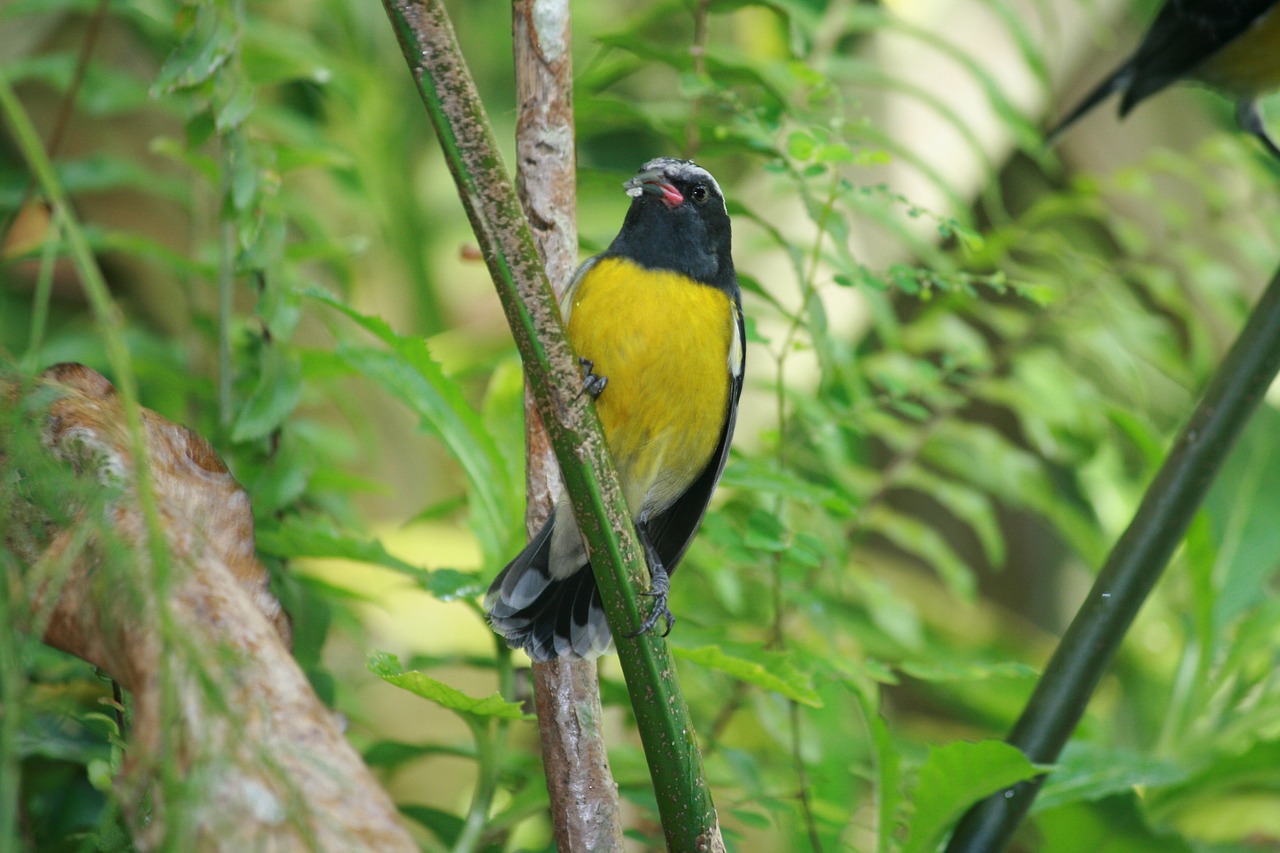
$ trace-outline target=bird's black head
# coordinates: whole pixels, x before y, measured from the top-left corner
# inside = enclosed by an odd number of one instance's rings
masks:
[[[732,291],[737,286],[731,254],[731,225],[721,188],[709,172],[690,161],[668,158],[657,158],[644,164],[638,174],[623,184],[633,199],[620,232],[604,255],[627,258],[647,268],[679,272],[700,282]]]

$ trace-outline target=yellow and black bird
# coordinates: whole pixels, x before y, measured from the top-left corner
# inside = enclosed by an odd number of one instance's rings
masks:
[[[731,225],[722,191],[710,173],[690,161],[658,157],[623,184],[632,200],[620,231],[606,251],[581,265],[561,302],[570,340],[586,371],[583,388],[595,397],[598,413],[650,569],[652,609],[637,634],[651,629],[662,618],[669,633],[674,620],[666,602],[670,577],[695,535],[726,462],[735,425],[744,369],[744,330],[739,289],[731,253]],[[493,582],[483,602],[492,628],[535,660],[594,657],[610,649],[611,636],[596,583],[568,498],[562,496],[545,526]]]
[[[1198,80],[1237,100],[1236,120],[1242,129],[1257,136],[1274,156],[1280,157],[1280,148],[1266,131],[1257,100],[1280,86],[1280,0],[1166,0],[1137,50],[1046,135],[1052,145],[1070,125],[1115,91],[1123,92],[1119,112],[1123,118],[1136,104],[1180,79]]]

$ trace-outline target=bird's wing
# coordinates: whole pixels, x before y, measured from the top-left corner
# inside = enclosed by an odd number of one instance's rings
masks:
[[[1139,102],[1180,78],[1193,74],[1196,66],[1235,40],[1268,10],[1276,5],[1277,0],[1167,0],[1131,60],[1133,77],[1122,98],[1120,114],[1125,115]]]
[[[572,311],[573,302],[577,289],[589,270],[598,262],[600,256],[596,255],[586,259],[575,272],[560,299],[560,307],[564,324],[568,324]]]

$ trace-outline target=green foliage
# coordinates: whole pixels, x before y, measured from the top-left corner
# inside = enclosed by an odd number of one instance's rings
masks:
[[[924,764],[920,767],[913,798],[915,811],[911,824],[911,833],[903,848],[906,853],[920,853],[935,849],[946,831],[973,801],[1035,776],[1041,771],[1029,762],[1019,749],[999,741],[970,742],[956,741],[931,749]]]
[[[751,343],[738,441],[716,505],[674,582],[674,648],[730,849],[932,850],[969,802],[1036,771],[1000,744],[1084,584],[1119,532],[1278,255],[1277,173],[1242,140],[1218,136],[1186,155],[1157,148],[1108,174],[1071,177],[1045,152],[1010,83],[936,30],[868,4],[667,1],[640,7],[580,3],[575,21],[582,245],[594,251],[611,239],[626,204],[617,184],[650,155],[684,153],[712,168],[729,195]],[[92,3],[13,3],[0,13],[7,28],[56,14],[69,35],[29,49],[0,68],[31,113],[47,117],[70,95],[76,143],[53,153],[55,169],[122,310],[121,337],[144,404],[207,435],[253,497],[258,541],[298,631],[296,654],[322,695],[348,716],[368,762],[391,778],[427,849],[545,849],[549,843],[535,735],[520,711],[516,663],[485,634],[477,595],[522,539],[518,367],[480,266],[457,256],[468,234],[386,22],[365,3],[150,2],[109,5],[107,39],[72,85]],[[1259,850],[1275,841],[1277,730],[1277,416],[1269,404],[1256,417],[1036,805],[1024,850]],[[27,638],[14,598],[5,599],[0,653],[0,727],[0,847],[130,849],[110,780],[126,748],[100,676]],[[106,331],[79,293],[59,228],[0,260],[0,361],[27,374],[69,358],[112,373]],[[510,125],[509,45],[493,37],[492,11],[455,3],[458,31],[495,121]],[[884,38],[952,60],[995,119],[985,128],[961,102],[876,60]],[[656,814],[638,746],[629,738],[615,669],[603,667],[612,766],[624,794],[642,816]],[[56,509],[62,485],[20,419],[7,420],[1,469]],[[956,135],[954,161],[973,158],[982,174],[969,186],[885,118],[904,104],[925,110]],[[994,0],[983,5],[1017,48],[1025,80],[1049,88],[1037,23]],[[30,198],[27,166],[0,147],[0,218],[7,223]],[[461,729],[388,719],[377,677],[409,690],[408,721],[443,705]],[[406,632],[387,626],[393,603],[420,595],[433,608]],[[448,792],[412,787],[412,773],[463,766]],[[2,551],[7,591],[22,588],[12,552]],[[662,837],[640,818],[630,832],[652,846]]]
[[[533,719],[532,715],[524,714],[519,704],[505,701],[499,694],[477,699],[466,695],[460,691],[418,671],[405,672],[394,654],[378,653],[370,659],[369,670],[383,680],[459,714],[469,717],[512,719]]]

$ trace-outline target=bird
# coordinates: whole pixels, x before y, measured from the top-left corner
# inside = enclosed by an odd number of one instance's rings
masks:
[[[633,636],[652,631],[661,619],[667,636],[675,620],[667,604],[670,578],[698,530],[726,463],[735,427],[745,368],[744,327],[740,290],[732,257],[731,224],[723,192],[712,174],[692,161],[662,157],[647,161],[623,186],[631,200],[620,230],[605,251],[583,262],[560,301],[568,336],[584,370],[582,391],[592,396],[650,572],[650,612]],[[597,585],[569,499],[562,494],[544,526],[492,582],[483,601],[488,623],[512,648],[523,649],[533,661],[594,658],[612,649],[612,637]]]
[[[1135,52],[1098,85],[1045,136],[1051,146],[1078,119],[1114,92],[1122,92],[1119,113],[1123,119],[1135,105],[1179,79],[1198,80],[1237,100],[1236,120],[1241,129],[1256,136],[1273,155],[1280,158],[1280,148],[1267,131],[1257,101],[1280,85],[1280,0],[1166,0]]]

